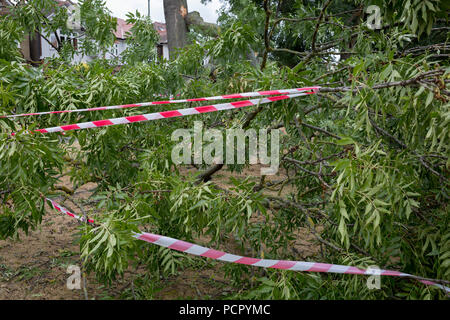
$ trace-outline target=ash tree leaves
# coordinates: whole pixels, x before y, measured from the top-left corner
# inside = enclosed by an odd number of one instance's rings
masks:
[[[148,62],[156,60],[156,45],[159,40],[159,36],[154,28],[151,20],[147,17],[142,16],[137,10],[136,13],[128,13],[126,22],[133,25],[127,35],[127,47],[122,56],[123,61],[129,64],[140,62]]]
[[[16,43],[22,39],[23,32],[23,28],[19,26],[13,21],[9,19],[0,19],[0,59],[7,60],[15,60],[19,58],[20,54],[19,49]]]
[[[211,42],[209,52],[215,59],[223,59],[228,62],[231,63],[242,60],[245,60],[250,49],[254,49],[258,48],[254,45],[258,43],[258,37],[251,25],[240,21],[235,21],[227,28],[221,32],[219,34],[218,38]]]
[[[111,48],[115,40],[115,35],[111,32],[117,28],[117,19],[111,16],[111,12],[107,9],[104,1],[100,0],[83,0],[79,2],[81,17],[81,26],[84,31],[84,36],[81,40],[81,48],[84,49],[87,55],[95,54],[99,56],[110,48]]]
[[[0,20],[0,91],[0,114],[83,108],[166,99],[158,95],[179,95],[181,99],[230,93],[321,85],[320,94],[273,104],[253,115],[255,109],[237,110],[128,125],[67,132],[63,144],[59,135],[8,135],[14,131],[152,112],[151,107],[11,120],[0,119],[0,237],[6,238],[37,226],[44,213],[42,195],[57,194],[52,188],[58,175],[68,172],[76,188],[88,182],[96,183],[95,194],[89,199],[97,226],[82,225],[79,230],[80,248],[86,268],[107,284],[120,276],[130,267],[141,264],[153,286],[159,286],[160,280],[188,268],[204,268],[216,263],[133,240],[132,232],[147,231],[221,249],[232,242],[234,253],[270,259],[306,260],[364,267],[373,265],[435,279],[448,279],[450,267],[448,198],[449,140],[449,96],[448,33],[444,32],[446,1],[333,1],[323,13],[323,21],[317,24],[325,1],[281,1],[228,1],[219,20],[220,31],[217,37],[196,36],[175,60],[159,62],[154,59],[155,33],[148,18],[131,13],[128,20],[135,24],[129,48],[121,58],[125,64],[119,70],[115,69],[117,61],[98,59],[83,65],[72,65],[60,57],[34,69],[25,64],[15,48],[15,41],[38,25],[31,6],[23,7],[15,20]],[[254,116],[248,126],[253,129],[284,128],[286,132],[280,141],[280,169],[285,175],[273,177],[227,178],[245,170],[246,165],[230,165],[215,174],[209,183],[199,183],[195,177],[208,166],[195,168],[176,166],[171,162],[171,133],[178,128],[191,129],[194,121],[203,121],[204,126],[224,129],[241,127],[250,115]],[[383,278],[382,290],[368,291],[364,277],[254,269],[247,266],[219,263],[227,278],[239,291],[233,298],[322,299],[444,298],[442,292],[415,282]],[[112,20],[98,1],[85,1],[81,5],[102,17],[98,25],[93,16],[83,16],[96,43],[88,48],[98,54],[109,45]],[[379,4],[383,18],[383,29],[371,30],[365,25],[364,5]],[[268,61],[261,68],[265,52]],[[190,107],[203,105],[194,101]]]
[[[55,175],[63,168],[62,151],[58,147],[58,141],[50,139],[36,138],[28,136],[22,136],[13,138],[3,132],[0,136],[0,190],[2,191],[0,195],[0,210],[4,212],[0,216],[1,221],[0,238],[17,237],[20,229],[28,233],[29,229],[34,229],[40,224],[44,210],[44,202],[43,195],[48,194],[56,182]]]
[[[405,25],[412,33],[420,36],[425,34],[430,35],[434,24],[437,19],[448,19],[448,18],[445,12],[450,8],[448,1],[438,0],[397,0],[381,1],[377,0],[375,1],[364,1],[369,4],[378,5],[382,10],[382,17],[389,23],[399,21]]]

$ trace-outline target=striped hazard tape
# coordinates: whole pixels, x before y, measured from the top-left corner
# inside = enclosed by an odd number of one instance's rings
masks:
[[[397,271],[378,269],[361,269],[356,267],[332,264],[300,261],[277,260],[252,258],[231,254],[225,252],[207,248],[187,242],[164,236],[148,233],[140,233],[134,235],[135,238],[141,240],[164,247],[182,252],[226,262],[242,264],[251,266],[286,270],[310,272],[336,273],[347,274],[370,275],[393,276],[417,279],[419,281],[427,285],[432,285],[450,293],[450,288],[440,284],[409,274]]]
[[[84,216],[80,216],[70,212],[70,211],[63,207],[59,205],[59,204],[48,198],[46,198],[52,205],[53,208],[58,211],[71,217],[81,221],[85,223],[86,219]],[[94,220],[87,218],[87,221],[90,223],[94,223]]]
[[[208,248],[180,240],[160,235],[143,232],[141,233],[134,233],[133,237],[140,240],[163,247],[189,254],[205,257],[229,263],[234,263],[258,267],[296,271],[349,274],[364,275],[369,275],[392,276],[415,279],[424,284],[436,287],[450,293],[450,288],[427,279],[406,273],[397,271],[378,269],[363,269],[351,266],[312,262],[300,261],[278,260],[253,258],[236,255]],[[72,217],[84,222],[84,218],[71,213],[67,210],[52,200],[47,198],[55,209]],[[93,219],[88,219],[88,222],[94,223]]]
[[[35,116],[53,114],[72,113],[76,113],[94,111],[99,111],[131,108],[148,106],[153,105],[171,104],[202,101],[221,100],[242,98],[286,94],[293,94],[301,92],[312,91],[316,92],[321,87],[307,87],[303,88],[285,89],[278,90],[262,91],[241,93],[217,96],[199,98],[183,99],[175,100],[171,99],[166,101],[156,101],[131,104],[98,107],[82,109],[51,111],[40,112],[36,113],[27,113],[12,115],[6,115],[0,116],[0,118],[15,118],[29,116]]]
[[[227,110],[256,105],[265,104],[277,101],[313,94],[317,91],[312,90],[294,94],[271,96],[266,98],[262,98],[249,100],[244,100],[233,102],[211,105],[182,109],[151,113],[147,114],[124,117],[86,122],[41,129],[37,129],[30,132],[51,133],[93,128],[140,122],[150,121],[168,118],[199,114]],[[12,137],[17,133],[11,133]]]

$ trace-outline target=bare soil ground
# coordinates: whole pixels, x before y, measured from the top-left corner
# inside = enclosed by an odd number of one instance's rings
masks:
[[[37,229],[26,234],[22,232],[19,240],[12,240],[0,241],[0,299],[121,299],[125,290],[134,290],[131,284],[133,279],[142,275],[146,271],[130,269],[123,277],[107,287],[96,281],[95,276],[91,274],[84,279],[81,290],[69,290],[66,285],[68,278],[70,274],[66,272],[69,265],[81,265],[79,251],[79,247],[76,243],[76,237],[78,222],[74,219],[53,210],[46,205],[46,214],[43,218],[42,224]],[[229,286],[219,266],[197,270],[185,269],[177,275],[164,280],[162,289],[154,295],[154,299],[195,299],[210,298],[217,299],[235,290]],[[302,258],[314,255],[319,250],[310,233],[306,230],[296,230],[297,240],[293,241],[292,245]],[[255,165],[238,174],[222,170],[213,178],[213,182],[223,188],[230,187],[229,180],[230,176],[242,178],[248,177],[259,182],[260,166]],[[90,183],[79,187],[73,197],[74,200],[87,199],[90,195],[90,191],[95,185]],[[68,176],[62,176],[60,186],[73,188]],[[80,209],[67,203],[61,204],[81,215]],[[281,172],[278,176],[269,176],[267,180],[279,180],[286,176]],[[224,245],[229,252],[236,251],[232,243]],[[281,195],[291,192],[290,187],[286,187]],[[184,168],[186,174],[195,170],[190,168]],[[198,244],[205,243],[207,239],[199,239]]]

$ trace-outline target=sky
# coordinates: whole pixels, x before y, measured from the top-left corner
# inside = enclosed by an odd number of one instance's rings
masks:
[[[143,14],[147,14],[148,0],[105,0],[106,5],[115,17],[126,19],[126,13],[138,11]],[[198,11],[203,19],[207,22],[216,23],[217,21],[218,15],[216,11],[222,6],[219,0],[213,0],[206,5],[201,4],[200,0],[187,0],[188,11]],[[150,14],[152,21],[165,22],[163,6],[163,0],[150,0]]]

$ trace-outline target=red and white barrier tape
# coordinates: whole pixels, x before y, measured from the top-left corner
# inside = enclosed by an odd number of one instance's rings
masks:
[[[169,101],[156,101],[140,103],[111,106],[96,107],[92,108],[70,110],[54,111],[50,111],[34,113],[27,113],[12,115],[0,116],[0,118],[15,118],[27,116],[34,116],[52,114],[71,113],[75,113],[91,111],[97,111],[119,109],[139,107],[154,105],[169,104],[203,101],[216,100],[221,100],[242,98],[249,97],[261,96],[299,93],[297,92],[312,91],[310,90],[316,91],[320,89],[320,87],[307,87],[305,88],[286,89],[266,91],[250,92],[217,96],[198,98],[188,99],[174,100],[173,101],[171,97]]]
[[[412,278],[417,280],[424,284],[434,286],[450,293],[450,288],[440,284],[427,280],[425,280],[420,277],[397,271],[378,269],[361,269],[356,267],[332,264],[312,262],[300,261],[277,260],[253,258],[236,255],[208,248],[180,240],[160,235],[142,232],[144,233],[134,233],[133,237],[140,240],[181,252],[213,259],[230,263],[235,263],[259,267],[296,271],[333,273],[367,275],[394,276],[408,278]],[[84,222],[84,217],[77,216],[50,199],[47,198],[55,209],[72,217]],[[88,223],[94,223],[93,219],[88,219]]]
[[[52,205],[54,209],[73,218],[77,219],[83,222],[85,222],[86,221],[85,217],[76,215],[77,214],[72,213],[68,210],[52,200],[48,198],[46,198]],[[94,223],[94,220],[88,218],[87,220],[90,223]]]
[[[419,277],[409,274],[396,271],[371,269],[361,269],[356,267],[313,262],[278,260],[251,258],[227,253],[222,251],[211,249],[183,241],[164,236],[147,233],[134,234],[134,238],[164,247],[190,254],[209,258],[231,263],[235,263],[259,267],[288,270],[297,271],[313,272],[336,273],[348,274],[371,275],[392,276],[413,278],[427,285],[432,285],[450,293],[450,288],[432,281],[424,280]]]
[[[174,110],[125,117],[80,123],[60,126],[42,129],[37,129],[30,132],[50,133],[92,128],[116,125],[157,120],[161,119],[206,113],[219,111],[239,108],[243,107],[270,103],[276,101],[290,99],[302,96],[316,93],[316,89],[311,91],[294,94],[273,96],[265,98],[238,101],[234,102],[203,106],[198,107]],[[12,137],[17,133],[11,133]]]

